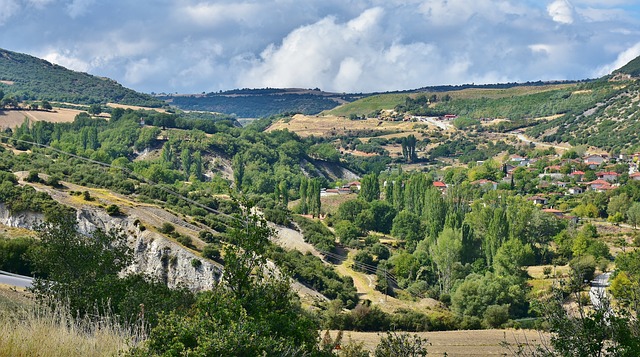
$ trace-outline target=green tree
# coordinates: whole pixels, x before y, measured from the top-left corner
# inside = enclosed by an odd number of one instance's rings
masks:
[[[380,187],[378,175],[376,173],[368,174],[361,178],[361,188],[358,196],[367,202],[371,202],[375,200],[379,200],[380,196]]]
[[[92,104],[88,109],[88,113],[96,116],[102,113],[102,106],[99,104]]]
[[[174,312],[164,315],[159,324],[150,334],[144,345],[133,352],[136,356],[163,355],[182,355],[205,356],[219,355],[242,356],[262,356],[307,355],[318,352],[318,325],[303,311],[297,298],[286,279],[277,278],[278,274],[269,274],[264,256],[271,230],[267,227],[266,222],[253,215],[240,217],[230,234],[230,244],[225,247],[225,270],[222,284],[210,291],[201,293],[191,311],[185,315]]]
[[[450,228],[445,228],[439,235],[435,243],[429,247],[431,258],[435,264],[438,275],[438,280],[441,294],[446,293],[450,293],[454,281],[452,281],[455,264],[460,262],[460,255],[462,248],[462,237],[460,232]]]
[[[633,226],[635,229],[640,223],[640,202],[636,202],[632,203],[627,212],[627,222]]]
[[[132,254],[126,243],[126,237],[117,231],[106,232],[99,230],[94,231],[91,238],[78,234],[75,212],[63,211],[50,212],[47,222],[35,228],[41,244],[30,255],[35,271],[41,275],[33,281],[33,290],[39,300],[57,303],[68,303],[71,312],[81,314],[108,309],[110,290],[118,284],[118,274],[131,262]]]
[[[422,224],[419,217],[415,214],[407,210],[403,210],[397,214],[393,220],[391,234],[396,237],[407,241],[409,245],[415,245],[422,237]]]

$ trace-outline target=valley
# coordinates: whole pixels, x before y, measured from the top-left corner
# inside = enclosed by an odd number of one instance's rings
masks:
[[[0,63],[8,63],[0,73],[0,100],[0,269],[37,278],[33,290],[24,294],[8,290],[1,305],[24,305],[23,296],[69,299],[70,319],[111,315],[120,327],[145,326],[145,338],[127,349],[129,355],[163,355],[175,351],[201,351],[210,345],[233,354],[277,353],[295,348],[300,353],[341,354],[323,342],[321,330],[342,331],[357,341],[350,347],[373,351],[383,339],[375,332],[404,331],[432,341],[429,354],[466,355],[499,355],[505,351],[500,342],[525,338],[532,347],[548,336],[555,349],[565,348],[557,342],[569,338],[557,326],[608,328],[589,296],[592,279],[612,271],[608,295],[629,327],[637,320],[627,317],[637,288],[640,211],[640,143],[637,139],[639,86],[635,79],[607,77],[585,81],[427,88],[397,93],[333,94],[310,90],[241,90],[197,96],[171,96],[170,103],[128,90],[108,80],[82,75],[4,51]],[[80,98],[28,80],[35,64],[51,71],[48,77],[86,84],[90,98]],[[250,105],[247,97],[285,95],[322,97],[327,107],[305,111],[260,101]],[[242,127],[235,112],[198,107],[197,99],[223,97],[251,110],[270,109]],[[113,305],[108,309],[97,303],[106,299]],[[23,70],[14,59],[23,59]]]

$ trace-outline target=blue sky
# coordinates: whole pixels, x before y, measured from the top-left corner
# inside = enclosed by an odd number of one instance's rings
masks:
[[[592,78],[605,74],[640,55],[640,0],[297,0],[0,0],[0,47],[37,56],[72,69],[112,78],[126,86],[145,92],[197,93],[248,87],[305,87],[340,92],[364,92],[408,89],[441,84],[483,83]]]

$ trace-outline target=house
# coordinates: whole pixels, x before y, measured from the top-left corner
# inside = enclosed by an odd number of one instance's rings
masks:
[[[444,182],[440,181],[434,181],[433,184],[433,186],[444,192],[447,188],[447,186]]]
[[[615,172],[609,171],[607,172],[599,172],[595,175],[599,178],[598,179],[604,180],[610,182],[616,182],[619,176],[619,174]]]
[[[562,211],[555,209],[550,208],[548,209],[544,209],[541,211],[552,214],[559,218],[561,218],[564,216]]]
[[[580,187],[579,187],[575,186],[577,187],[572,187],[568,189],[568,193],[572,195],[580,194],[584,192],[584,190]]]
[[[585,172],[581,171],[575,171],[569,174],[569,175],[577,181],[582,181],[582,179],[585,174]]]
[[[632,180],[640,180],[640,172],[635,172],[631,174],[630,173],[629,178]]]
[[[527,199],[531,201],[535,204],[544,205],[548,202],[546,198],[539,196],[534,196]]]
[[[496,190],[497,188],[497,182],[485,179],[481,179],[472,182],[469,184],[483,187],[487,187],[493,190]]]
[[[549,166],[545,168],[545,172],[560,172],[562,168],[561,166],[557,165],[552,165],[554,166]]]
[[[346,188],[358,191],[361,189],[361,182],[357,181],[352,181],[354,182],[350,182],[342,186],[344,187],[341,188]]]
[[[584,158],[584,163],[590,166],[593,165],[598,166],[605,162],[605,158],[600,155],[590,155]]]
[[[610,182],[600,179],[593,181],[587,183],[591,190],[595,190],[600,192],[604,190],[608,190],[612,188]]]

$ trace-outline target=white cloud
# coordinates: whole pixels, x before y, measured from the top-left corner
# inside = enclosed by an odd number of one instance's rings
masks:
[[[77,71],[83,72],[87,72],[91,69],[91,65],[82,59],[75,56],[69,52],[59,52],[55,50],[51,50],[43,55],[42,54],[42,58],[52,63]]]
[[[6,21],[20,10],[20,7],[16,0],[0,0],[0,25],[4,25]]]
[[[155,61],[152,61],[147,58],[143,58],[138,60],[132,61],[126,65],[126,70],[124,78],[127,82],[136,85],[148,80],[154,80],[154,77],[165,75],[170,68],[164,59],[160,58]]]
[[[640,41],[634,45],[626,50],[620,53],[614,62],[610,63],[598,68],[595,72],[595,76],[602,76],[607,75],[611,73],[615,70],[623,66],[640,55]]]
[[[56,0],[27,0],[27,2],[29,5],[38,9],[41,9],[53,2]]]
[[[254,3],[229,3],[231,4],[201,2],[197,4],[187,6],[182,8],[182,12],[188,20],[196,23],[201,26],[208,27],[213,27],[225,22],[231,21],[240,22],[247,25],[257,22],[255,21],[264,15],[261,11],[262,5]]]
[[[83,15],[89,12],[90,7],[96,0],[72,0],[67,6],[67,12],[70,17],[74,19]]]
[[[572,4],[567,0],[556,0],[547,6],[547,10],[549,15],[555,22],[563,24],[572,24],[574,21],[573,14],[574,16],[574,10]]]

